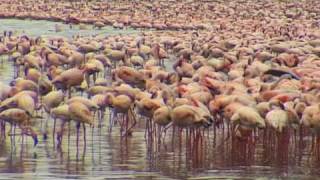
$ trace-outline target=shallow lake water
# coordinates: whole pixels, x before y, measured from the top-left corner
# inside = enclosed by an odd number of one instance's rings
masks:
[[[0,19],[0,31],[1,33],[6,30],[10,30],[16,33],[22,34],[26,34],[30,36],[40,36],[38,35],[47,36],[62,36],[70,38],[75,35],[85,36],[102,35],[106,36],[118,34],[128,34],[140,32],[130,28],[124,29],[115,29],[110,26],[106,26],[101,29],[93,28],[93,25],[83,24],[86,29],[80,29],[80,25],[72,25],[72,28],[70,28],[70,25],[59,22],[55,22],[43,20],[31,20],[25,19],[27,20],[11,19]],[[60,32],[56,32],[55,26],[58,26],[61,30]]]
[[[36,119],[36,129],[39,135],[39,144],[34,148],[32,139],[24,137],[24,144],[21,137],[16,135],[14,143],[9,135],[0,144],[0,179],[15,179],[19,178],[30,179],[188,179],[277,179],[281,178],[292,179],[315,179],[319,177],[319,161],[310,156],[310,141],[307,137],[302,139],[291,137],[289,145],[285,136],[280,141],[276,136],[260,130],[259,135],[254,141],[238,141],[228,136],[227,128],[218,130],[215,134],[213,127],[202,132],[202,141],[197,140],[199,134],[193,134],[185,138],[186,132],[179,138],[180,133],[169,130],[165,139],[159,144],[145,139],[145,120],[138,117],[138,124],[131,137],[121,138],[118,126],[114,127],[112,134],[108,130],[109,119],[105,118],[101,128],[86,128],[86,145],[84,145],[82,127],[80,131],[80,143],[78,149],[76,145],[76,135],[75,124],[71,123],[70,142],[68,142],[68,125],[64,136],[61,148],[57,148],[54,144],[52,134],[53,120],[49,118]],[[69,30],[67,25],[63,25],[66,29],[59,33],[53,32],[56,22],[6,19],[0,21],[0,32],[4,30],[15,30],[19,28],[18,32],[23,32],[29,35],[56,35],[70,37],[78,33],[82,35],[130,33],[138,32],[133,30],[118,30],[108,27],[98,30],[78,30],[76,26]],[[0,81],[8,83],[13,79],[13,69],[11,64],[6,61],[0,65]],[[40,134],[47,131],[48,139],[44,140]],[[276,140],[265,142],[267,138]],[[48,129],[44,124],[48,121]],[[108,117],[109,110],[104,117]],[[11,128],[7,124],[7,131]]]

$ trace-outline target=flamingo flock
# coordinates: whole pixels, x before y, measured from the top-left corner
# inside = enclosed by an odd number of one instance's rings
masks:
[[[125,27],[154,29],[161,30],[198,30],[225,29],[239,27],[239,19],[255,30],[261,26],[267,26],[272,28],[262,32],[267,35],[272,35],[274,32],[273,28],[278,29],[280,33],[286,34],[288,28],[299,28],[297,27],[281,27],[286,23],[292,23],[302,27],[307,24],[312,28],[319,27],[318,17],[318,13],[319,6],[316,0],[293,1],[285,0],[268,0],[264,1],[254,0],[242,1],[244,0],[224,1],[207,1],[203,0],[197,1],[151,1],[145,0],[137,2],[135,1],[96,1],[92,2],[80,1],[56,1],[36,0],[24,1],[14,0],[10,1],[4,0],[0,0],[0,7],[2,10],[0,13],[0,18],[16,18],[23,19],[28,18],[55,21],[60,21],[68,23],[80,24],[82,29],[87,28],[82,24],[91,24],[98,28],[110,25],[116,28],[125,28]],[[55,27],[57,32],[63,29],[60,27]],[[293,32],[295,36],[299,36],[299,32]],[[250,25],[253,19],[257,24]],[[275,22],[279,27],[271,25]],[[277,21],[270,24],[271,21]],[[287,22],[280,22],[283,20]]]
[[[94,129],[107,125],[111,134],[114,126],[119,126],[121,138],[134,137],[135,129],[143,120],[146,139],[166,139],[168,130],[173,137],[182,135],[183,130],[194,135],[193,141],[197,142],[204,138],[211,138],[203,133],[228,130],[228,137],[224,140],[235,139],[253,142],[255,138],[262,136],[268,139],[267,133],[276,135],[279,142],[286,138],[313,137],[313,151],[320,156],[320,111],[319,96],[320,34],[312,14],[308,11],[309,5],[305,4],[298,9],[299,3],[284,4],[279,2],[279,7],[269,2],[265,4],[249,2],[235,1],[240,4],[238,8],[234,7],[235,3],[217,3],[218,7],[224,6],[226,12],[217,11],[209,2],[204,2],[205,12],[214,11],[213,16],[221,16],[226,19],[216,22],[217,27],[193,28],[202,23],[197,16],[189,16],[195,21],[200,21],[198,25],[180,25],[175,29],[181,31],[148,31],[135,35],[125,35],[82,37],[74,37],[74,39],[33,37],[5,32],[0,39],[0,54],[5,57],[5,63],[12,63],[14,70],[13,80],[8,84],[0,82],[0,112],[1,134],[3,138],[7,135],[6,124],[11,126],[11,133],[15,134],[16,126],[20,129],[22,135],[30,136],[37,146],[39,133],[45,138],[51,135],[60,147],[65,130],[64,126],[68,124],[68,132],[70,137],[70,123],[74,122],[77,133],[77,145],[79,144],[80,128],[83,128],[84,143],[86,140],[86,128],[90,127]],[[63,21],[80,22],[92,21],[99,28],[104,27],[104,22],[89,16],[90,12],[102,13],[108,13],[94,4],[85,4],[82,8],[87,10],[87,19],[77,19],[80,6],[76,2],[68,12],[69,5],[58,2],[59,9],[51,8],[53,12],[64,10],[69,13],[53,13],[69,17],[43,17],[41,13],[28,15],[25,11],[31,9],[32,13],[48,9],[51,4],[45,5],[40,1],[39,5],[31,8],[32,0],[18,5],[4,3],[0,5],[20,11],[16,14],[1,11],[3,17],[32,17],[36,19],[63,19]],[[170,3],[155,3],[147,13],[154,13],[155,18],[152,22],[141,20],[140,25],[135,24],[135,15],[127,23],[120,22],[121,15],[112,25],[172,30],[169,24],[173,19],[168,20],[163,26],[155,23],[155,19],[164,20],[165,14],[161,13],[161,8],[168,6]],[[181,12],[181,17],[200,10],[195,2],[190,4],[179,2],[171,8],[177,8],[169,13]],[[50,120],[54,121],[53,134],[48,134],[46,128],[36,129],[34,123],[46,121],[43,126],[47,127]],[[141,5],[133,2],[125,2],[128,7],[136,7],[135,11],[141,12],[148,4]],[[258,15],[252,18],[248,13],[236,14],[240,9],[245,7]],[[292,12],[286,11],[272,14],[274,9],[281,9],[285,7],[291,7]],[[111,9],[117,3],[107,1],[105,9]],[[267,7],[266,11],[257,11],[258,7]],[[185,7],[192,10],[180,12]],[[122,12],[129,12],[125,5]],[[56,127],[56,121],[60,122],[60,127]],[[201,20],[211,19],[211,15]]]

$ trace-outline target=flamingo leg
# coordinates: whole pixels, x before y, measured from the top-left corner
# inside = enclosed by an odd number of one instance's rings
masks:
[[[0,125],[1,125],[1,140],[5,140],[5,123],[3,120]]]
[[[15,137],[16,125],[14,123],[13,130],[13,141],[15,147]]]
[[[47,137],[48,123],[49,118],[51,117],[51,113],[49,113],[49,117],[47,118],[46,118],[45,123],[45,127],[44,131],[43,128],[42,119],[41,122],[41,128],[43,132],[43,137],[45,141],[48,137]]]
[[[56,123],[56,118],[54,118],[54,122],[53,131],[53,143],[55,146],[55,137]]]
[[[176,129],[174,125],[173,127],[172,134],[172,149],[174,146],[174,137]]]
[[[112,114],[113,110],[112,112],[111,108],[109,108],[109,126],[108,129],[110,134],[112,131],[113,120],[112,117],[113,119]]]
[[[311,149],[309,155],[310,153],[310,155],[308,159],[309,162],[310,159],[309,158],[312,157],[313,153],[314,153],[315,141],[315,137],[316,136],[312,135],[311,142]]]
[[[173,123],[171,121],[170,123],[165,126],[165,127],[159,129],[161,130],[160,134],[161,138],[163,133],[164,134],[163,137],[163,143],[165,141],[166,133],[169,128],[172,127]]]
[[[151,137],[152,128],[152,124],[150,123],[151,121],[151,119],[147,119],[148,127],[148,133],[147,137],[150,138],[151,138],[150,135]]]
[[[129,132],[130,134],[131,129],[136,125],[137,121],[134,113],[131,107],[129,110],[130,115],[131,113],[130,117],[132,117],[133,122],[131,126],[127,129],[127,136]],[[128,118],[129,120],[129,117]]]
[[[121,120],[120,122],[118,118],[117,120],[119,121],[120,129],[120,134],[122,134],[123,130],[123,126],[125,119],[124,115],[122,113],[120,117],[121,119]]]
[[[99,123],[98,128],[101,128],[102,127],[102,123],[104,119],[105,110],[103,109],[102,109],[99,111],[98,112],[99,116],[98,114]]]
[[[1,140],[3,140],[3,122],[1,120],[0,124],[1,130],[0,128],[1,132]]]
[[[163,140],[161,141],[165,142],[167,131],[167,129],[166,128],[162,128],[163,138]]]
[[[147,133],[149,130],[149,120],[147,118],[146,122],[145,133],[144,138],[145,136],[145,140],[147,137]]]
[[[100,127],[102,127],[102,125],[105,115],[105,109],[104,107],[101,111],[101,118]]]
[[[79,135],[80,131],[79,133],[80,129],[80,125],[81,125],[78,121],[77,126],[77,136],[76,143],[77,149],[77,153],[78,155],[79,141]]]
[[[93,142],[94,134],[94,126],[92,126],[91,131],[92,131],[91,134],[91,141]],[[93,143],[92,143],[92,144],[93,144]]]
[[[10,135],[11,147],[12,149],[13,145],[13,137],[14,136]],[[13,131],[13,124],[11,124],[10,128],[10,132],[12,135]]]
[[[63,136],[64,132],[64,128],[65,122],[64,120],[61,124],[60,130],[61,129],[58,135],[57,136],[58,145],[56,146],[60,148],[62,143]]]
[[[85,123],[83,123],[83,129],[84,133],[83,131],[84,135],[84,146],[86,146],[86,130]]]
[[[158,145],[162,144],[161,143],[162,127],[159,125],[158,126]]]
[[[129,111],[126,115],[125,113],[125,118],[123,123],[125,123],[125,130],[124,134],[121,135],[123,136],[127,136],[129,132],[128,133],[129,127],[128,129],[129,121]]]
[[[6,132],[5,134],[6,130],[6,123],[4,121],[3,125],[3,129],[4,139],[6,138]]]
[[[68,125],[68,148],[70,143],[71,127],[71,123],[69,120]]]

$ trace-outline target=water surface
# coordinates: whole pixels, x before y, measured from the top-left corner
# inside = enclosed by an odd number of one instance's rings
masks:
[[[43,20],[31,20],[9,19],[0,19],[0,31],[1,33],[6,30],[10,30],[16,33],[22,34],[26,34],[32,36],[40,36],[38,35],[47,36],[62,36],[71,38],[73,36],[77,35],[84,36],[105,35],[126,34],[136,33],[140,31],[129,28],[123,29],[115,29],[110,26],[106,26],[101,29],[94,28],[93,25],[82,25],[87,28],[81,31],[79,25],[73,25],[70,29],[70,25],[59,22],[55,22]],[[61,27],[61,31],[56,33],[56,26]]]

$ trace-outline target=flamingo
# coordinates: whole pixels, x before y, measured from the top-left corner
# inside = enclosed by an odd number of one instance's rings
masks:
[[[52,83],[59,89],[67,90],[68,92],[68,96],[70,99],[71,95],[71,87],[78,86],[84,81],[84,77],[87,70],[88,69],[84,69],[72,68],[63,72],[52,80]]]
[[[116,96],[110,93],[107,93],[105,99],[106,102],[113,108],[114,114],[122,113],[124,114],[123,119],[123,123],[121,126],[121,130],[120,128],[121,134],[122,132],[124,127],[122,127],[124,124],[126,127],[125,131],[122,135],[122,136],[131,134],[131,129],[135,126],[136,122],[136,119],[133,112],[132,107],[133,103],[133,99],[126,95],[122,94],[123,95],[118,95]],[[130,117],[131,117],[133,121],[131,127],[128,127],[130,119]],[[113,119],[110,119],[110,130],[111,132]]]
[[[80,102],[74,102],[70,104],[68,108],[70,115],[71,119],[74,120],[77,124],[77,146],[78,148],[79,140],[79,132],[80,126],[81,124],[83,125],[84,141],[85,145],[86,143],[86,131],[85,124],[88,124],[93,127],[94,125],[94,121],[92,112],[91,112],[87,106]],[[61,140],[60,141],[61,143]]]
[[[15,108],[11,108],[6,110],[5,110],[0,113],[0,120],[1,120],[10,124],[11,124],[11,129],[17,125],[18,125],[21,130],[22,134],[25,134],[32,137],[34,142],[34,146],[35,146],[39,143],[38,142],[37,134],[30,125],[31,115],[26,111],[21,109]],[[13,133],[13,136],[15,136],[15,132],[11,132]]]

